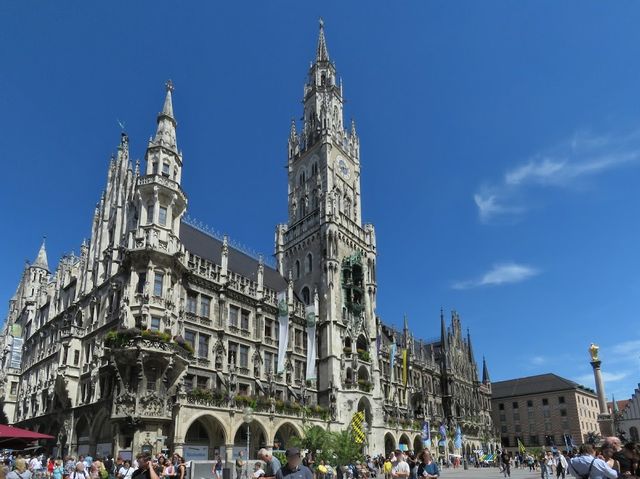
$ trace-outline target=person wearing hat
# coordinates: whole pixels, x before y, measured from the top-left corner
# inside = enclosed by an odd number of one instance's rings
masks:
[[[293,447],[286,450],[285,454],[287,462],[275,475],[275,479],[313,479],[313,474],[309,468],[301,464],[301,454],[298,448]]]

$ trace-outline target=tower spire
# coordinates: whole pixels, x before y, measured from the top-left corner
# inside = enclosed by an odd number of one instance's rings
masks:
[[[329,56],[326,41],[324,30],[324,22],[321,17],[319,20],[319,34],[317,48],[316,58],[316,62],[329,62]]]
[[[171,147],[175,150],[177,150],[176,137],[176,129],[177,123],[174,116],[172,101],[172,93],[174,89],[173,81],[169,80],[165,83],[166,93],[162,111],[158,114],[157,121],[157,130],[153,142],[158,145],[162,144]]]
[[[483,384],[488,384],[491,382],[490,379],[487,365],[485,357],[483,355],[483,367],[482,380]]]
[[[470,362],[473,363],[475,362],[472,348],[472,344],[471,340],[470,331],[468,327],[467,329],[467,336],[468,350],[468,354]]]
[[[32,266],[43,269],[48,271],[49,270],[48,266],[48,262],[45,243],[46,237],[44,236],[39,250],[36,258]]]
[[[448,348],[448,342],[446,326],[445,322],[443,309],[441,308],[440,316],[441,324],[441,347],[444,353],[445,352],[446,352]]]

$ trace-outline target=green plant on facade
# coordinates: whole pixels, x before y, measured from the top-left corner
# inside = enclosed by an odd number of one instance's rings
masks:
[[[127,329],[110,331],[105,335],[104,342],[105,346],[110,348],[117,349],[124,347],[127,343],[133,339],[138,338],[169,344],[172,344],[182,348],[192,355],[195,353],[194,348],[188,343],[184,341],[179,342],[173,341],[171,335],[168,333],[150,330],[142,330],[135,328],[131,328]]]

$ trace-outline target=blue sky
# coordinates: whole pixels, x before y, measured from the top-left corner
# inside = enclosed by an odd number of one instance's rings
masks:
[[[300,118],[302,89],[309,61],[313,58],[320,15],[324,17],[330,54],[344,80],[347,119],[355,118],[361,139],[363,217],[377,227],[379,258],[378,314],[399,326],[405,313],[417,335],[429,338],[438,334],[439,309],[456,309],[471,330],[478,359],[486,354],[493,380],[552,371],[592,386],[587,350],[590,341],[600,343],[607,390],[620,399],[629,396],[640,379],[640,305],[638,185],[640,175],[640,5],[636,2],[554,1],[420,2],[183,2],[44,2],[4,1],[0,7],[0,148],[4,177],[0,198],[5,216],[0,241],[0,298],[6,304],[14,290],[25,259],[33,259],[45,233],[51,264],[89,235],[93,208],[105,183],[108,160],[119,140],[118,119],[126,124],[134,157],[141,158],[162,103],[165,80],[175,82],[174,107],[179,124],[178,143],[184,154],[183,186],[189,196],[189,214],[260,252],[272,253],[274,225],[286,219],[286,140],[291,118]]]

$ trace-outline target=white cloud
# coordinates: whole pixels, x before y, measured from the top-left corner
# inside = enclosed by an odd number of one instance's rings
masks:
[[[533,356],[530,361],[532,364],[537,366],[542,365],[545,363],[546,363],[546,358],[541,356]]]
[[[606,384],[612,382],[621,381],[629,376],[629,372],[623,371],[615,373],[616,372],[611,372],[603,371],[602,373],[603,381],[605,382],[605,393],[607,388]],[[595,382],[593,373],[589,373],[591,374],[586,374],[576,377],[575,381],[586,386],[590,387],[595,388]]]
[[[632,340],[619,343],[613,346],[611,350],[612,356],[627,358],[639,355],[640,347],[640,339],[637,340]]]
[[[493,286],[521,282],[538,274],[538,270],[530,266],[514,263],[495,264],[492,268],[479,278],[470,280],[466,280],[454,282],[452,286],[455,289],[467,289],[484,286]]]
[[[485,186],[474,194],[474,201],[478,209],[480,219],[484,222],[501,215],[523,213],[527,208],[527,195],[532,188],[559,187],[569,186],[581,179],[591,177],[609,170],[640,162],[640,129],[626,135],[614,136],[597,136],[581,133],[547,151],[536,154],[523,163],[507,171],[501,181]]]

